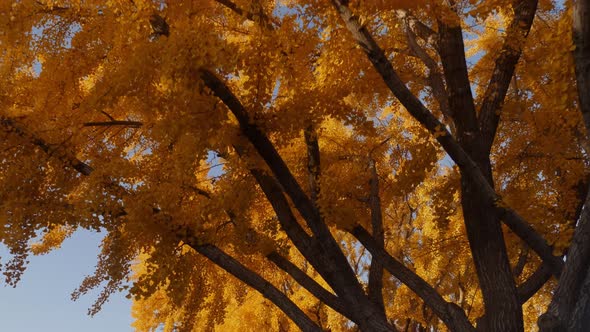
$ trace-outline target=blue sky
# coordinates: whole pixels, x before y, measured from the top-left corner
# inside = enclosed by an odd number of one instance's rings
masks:
[[[93,317],[87,316],[87,310],[93,303],[98,293],[85,295],[75,302],[70,299],[70,294],[80,283],[86,275],[93,273],[99,244],[103,235],[87,231],[80,231],[65,241],[61,249],[52,252],[46,255],[31,257],[28,268],[16,289],[0,284],[0,320],[2,324],[2,331],[27,332],[64,332],[133,331],[130,325],[132,321],[130,313],[131,301],[126,299],[123,294],[116,294],[104,305],[103,310]],[[0,255],[3,263],[8,258],[6,248],[0,245]]]

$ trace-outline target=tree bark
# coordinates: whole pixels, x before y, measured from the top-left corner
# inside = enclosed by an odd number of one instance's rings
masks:
[[[574,308],[570,322],[569,327],[569,331],[574,332],[581,332],[590,331],[590,270],[586,270],[586,277],[580,289],[578,296],[578,300]]]
[[[236,260],[215,246],[207,244],[203,245],[188,243],[191,247],[240,280],[258,291],[266,298],[276,305],[303,331],[321,332],[323,330],[314,322],[299,308],[284,294],[266,280],[244,266]]]
[[[288,167],[264,132],[251,122],[247,111],[236,96],[231,91],[228,86],[213,73],[202,67],[199,71],[200,77],[208,88],[225,104],[238,120],[241,130],[267,164],[274,176],[267,176],[260,170],[251,170],[279,217],[283,215],[287,216],[286,230],[297,230],[299,226],[293,216],[289,206],[282,194],[283,191],[289,196],[295,207],[300,213],[314,235],[307,244],[294,242],[299,238],[291,238],[302,253],[314,247],[316,254],[305,256],[330,285],[340,298],[348,305],[357,309],[353,321],[358,324],[361,329],[371,331],[394,331],[395,327],[390,324],[381,308],[369,300],[359,283],[346,257],[343,253],[317,209],[296,180]],[[281,205],[281,215],[277,209],[277,203]],[[279,185],[274,184],[275,179]]]
[[[580,298],[580,292],[590,266],[590,214],[588,210],[590,206],[590,196],[587,196],[582,212],[571,243],[568,250],[566,263],[548,310],[539,320],[539,327],[542,332],[554,331],[555,328],[566,330],[569,324],[577,302]]]
[[[575,49],[573,53],[574,57],[577,85],[578,92],[580,103],[580,109],[582,113],[587,132],[590,133],[590,2],[587,0],[574,0],[573,17],[573,38]]]
[[[520,332],[524,328],[522,312],[509,262],[499,217],[493,202],[488,201],[477,184],[468,175],[462,172],[461,181],[461,201],[467,234],[485,306],[485,318],[482,322],[486,331],[509,332],[507,331]],[[439,20],[439,49],[449,96],[449,105],[457,130],[458,142],[483,173],[489,186],[493,188],[493,181],[489,153],[484,148],[475,110],[467,68],[461,27],[449,25]]]

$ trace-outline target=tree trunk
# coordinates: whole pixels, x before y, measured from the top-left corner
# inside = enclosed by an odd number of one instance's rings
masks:
[[[480,190],[465,177],[461,180],[462,195],[461,199],[467,234],[485,305],[485,318],[477,328],[482,331],[489,331],[506,332],[511,331],[518,332],[523,331],[522,309],[518,300],[516,286],[512,276],[500,222],[495,207],[480,194]],[[489,174],[490,167],[489,162],[481,169],[487,169]]]
[[[573,15],[573,38],[575,49],[573,53],[574,57],[577,85],[580,102],[580,108],[583,115],[584,121],[587,130],[590,134],[590,0],[577,0],[574,2]]]
[[[522,308],[519,302],[506,250],[499,216],[493,201],[485,196],[478,183],[462,170],[461,185],[461,200],[467,235],[485,305],[485,318],[482,322],[486,331],[511,332],[523,332]],[[483,137],[480,131],[470,86],[465,56],[461,27],[448,25],[444,22],[438,22],[440,54],[449,96],[449,106],[456,125],[459,142],[465,151],[482,172],[486,182],[493,188],[493,180],[488,150],[485,147]],[[478,324],[478,329],[483,329]]]

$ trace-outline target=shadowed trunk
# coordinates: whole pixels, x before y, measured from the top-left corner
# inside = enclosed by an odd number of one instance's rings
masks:
[[[546,313],[539,318],[538,323],[541,332],[567,331],[587,331],[590,326],[590,226],[590,196],[586,196],[585,202],[567,255],[567,260],[550,305]],[[573,54],[574,58],[580,111],[581,111],[586,129],[586,135],[590,135],[590,0],[576,0],[573,7],[573,39],[575,47]]]

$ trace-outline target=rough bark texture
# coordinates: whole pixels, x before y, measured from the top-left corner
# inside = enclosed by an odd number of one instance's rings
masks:
[[[570,323],[568,327],[570,332],[581,332],[590,330],[590,270],[585,270],[586,277],[580,289],[577,302],[570,319]]]
[[[590,296],[590,294],[581,292],[590,266],[590,214],[588,208],[590,205],[590,196],[587,196],[584,209],[583,209],[570,246],[568,251],[566,263],[550,305],[547,311],[539,320],[539,327],[542,332],[556,331],[556,330],[566,331],[569,324],[574,323],[572,319],[572,314],[576,307],[576,302],[580,301],[583,307],[588,300],[584,296]]]
[[[580,101],[580,109],[582,113],[587,132],[590,132],[590,2],[587,0],[577,0],[574,2],[573,17],[573,37],[575,48],[573,53],[574,57],[578,92]]]

